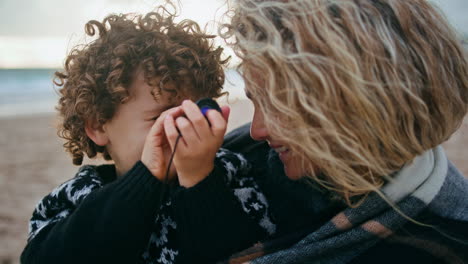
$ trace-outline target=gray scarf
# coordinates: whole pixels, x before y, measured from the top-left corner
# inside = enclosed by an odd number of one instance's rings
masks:
[[[445,260],[449,263],[465,263],[464,257],[455,252],[450,250],[450,246],[440,244],[438,239],[422,238],[415,236],[401,236],[398,232],[405,225],[416,219],[421,212],[428,210],[435,215],[461,221],[468,222],[468,182],[447,159],[443,149],[439,146],[422,154],[405,166],[394,176],[392,181],[385,185],[381,190],[388,200],[396,206],[397,211],[376,193],[369,195],[363,204],[356,208],[348,208],[338,214],[319,228],[309,234],[287,249],[277,250],[278,246],[273,243],[261,243],[252,248],[231,257],[227,262],[232,263],[242,263],[246,261],[257,264],[286,263],[347,263],[370,249],[384,239],[396,241],[423,250]],[[466,237],[465,242],[454,239],[455,242],[466,243]]]

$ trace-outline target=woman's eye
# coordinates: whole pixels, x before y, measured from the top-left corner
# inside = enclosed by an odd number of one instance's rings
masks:
[[[156,116],[150,119],[153,121],[157,120],[159,118],[159,114],[158,116]]]

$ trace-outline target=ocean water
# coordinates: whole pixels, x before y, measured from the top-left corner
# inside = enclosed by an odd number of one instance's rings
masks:
[[[25,115],[37,113],[51,113],[55,111],[55,106],[58,100],[58,89],[52,82],[54,75],[55,69],[0,69],[0,117]],[[235,70],[226,70],[226,81],[223,89],[230,93],[229,99],[245,98],[243,90],[244,84],[241,76]]]
[[[54,112],[53,111],[58,98],[57,92],[55,90],[52,80],[55,69],[0,69],[0,116],[11,116],[38,113]]]

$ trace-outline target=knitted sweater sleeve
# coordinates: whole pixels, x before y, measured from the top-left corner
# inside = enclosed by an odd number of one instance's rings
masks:
[[[178,242],[181,254],[178,260],[182,263],[211,263],[226,257],[239,250],[246,248],[263,239],[275,233],[275,225],[270,218],[267,200],[251,175],[251,166],[243,156],[222,148],[216,155],[214,170],[203,181],[191,188],[183,188],[173,196],[172,209],[177,225]]]
[[[82,171],[76,177],[60,186],[47,196],[37,205],[30,222],[30,235],[26,246],[21,256],[21,263],[135,263],[148,239],[153,221],[159,207],[159,196],[163,184],[154,177],[140,161],[125,176],[104,186],[98,177]]]

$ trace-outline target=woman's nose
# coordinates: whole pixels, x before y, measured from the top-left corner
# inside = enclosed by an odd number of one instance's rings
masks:
[[[260,112],[255,109],[253,118],[250,130],[251,137],[256,140],[260,141],[263,140],[267,140],[268,136],[268,131],[265,126],[264,122],[264,118],[262,114]]]

